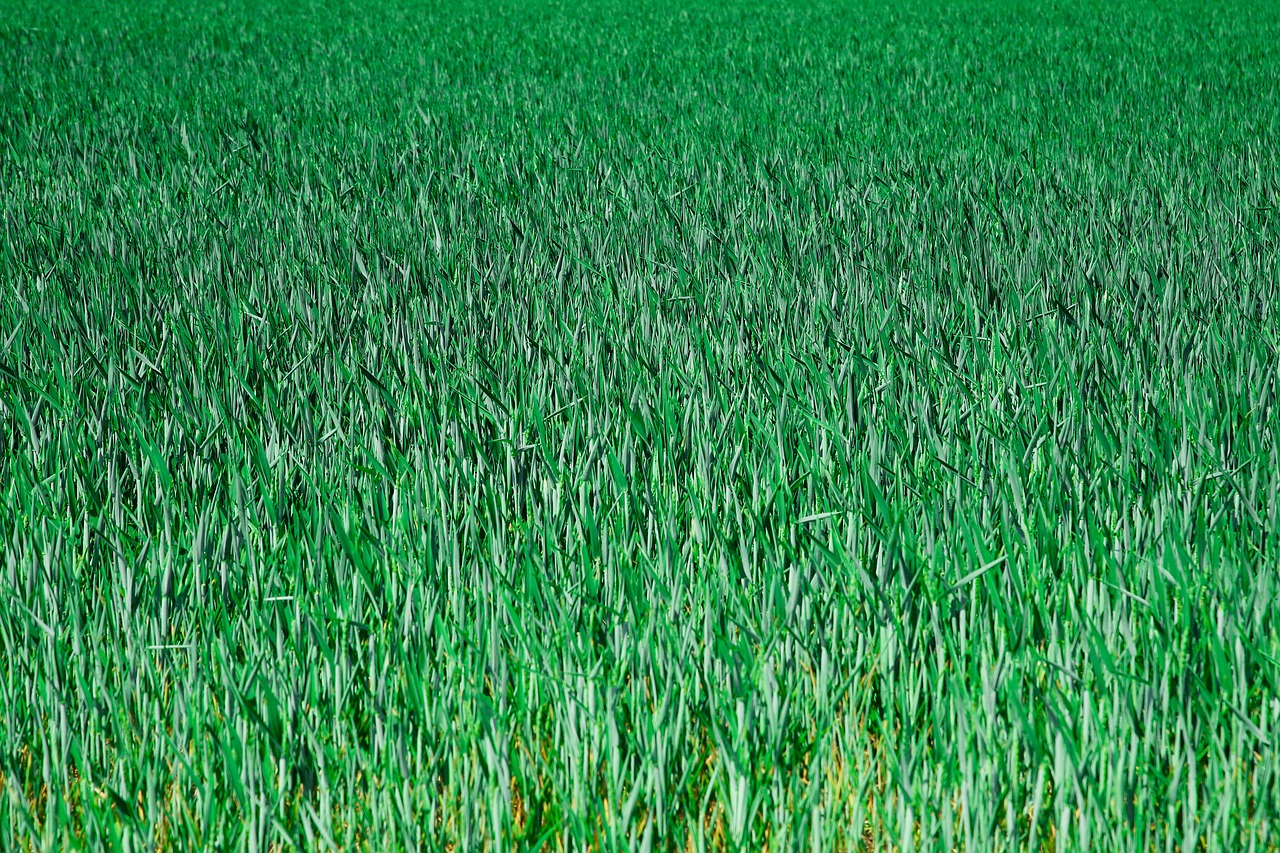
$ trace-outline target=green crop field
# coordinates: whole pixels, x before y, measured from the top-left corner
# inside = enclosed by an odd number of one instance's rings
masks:
[[[816,2],[305,0],[0,1],[0,850],[872,851],[1280,851],[1280,5],[1262,0]]]

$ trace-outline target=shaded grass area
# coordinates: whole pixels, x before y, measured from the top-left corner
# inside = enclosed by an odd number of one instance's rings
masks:
[[[0,847],[131,849],[773,850],[938,849],[1276,850],[1280,697],[1277,409],[1280,11],[1267,4],[702,4],[506,4],[98,3],[44,8],[4,0],[0,43]]]

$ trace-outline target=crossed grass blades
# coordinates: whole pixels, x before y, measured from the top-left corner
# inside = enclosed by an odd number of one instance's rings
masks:
[[[0,847],[101,850],[1275,850],[1280,844],[1277,516],[1277,137],[1280,12],[1274,4],[761,5],[292,3],[6,4],[0,26],[0,490]]]

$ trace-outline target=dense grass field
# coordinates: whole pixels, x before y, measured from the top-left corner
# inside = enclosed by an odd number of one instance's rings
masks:
[[[835,2],[576,2],[0,2],[0,849],[766,851],[945,850],[1280,850],[1280,399],[1280,6],[1262,2]]]

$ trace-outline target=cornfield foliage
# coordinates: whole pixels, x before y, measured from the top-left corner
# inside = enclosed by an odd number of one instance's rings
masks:
[[[901,851],[1280,850],[1280,460],[1277,349],[1280,345],[1280,6],[1269,2],[882,2],[601,0],[588,2],[0,1],[0,847],[6,850]]]

